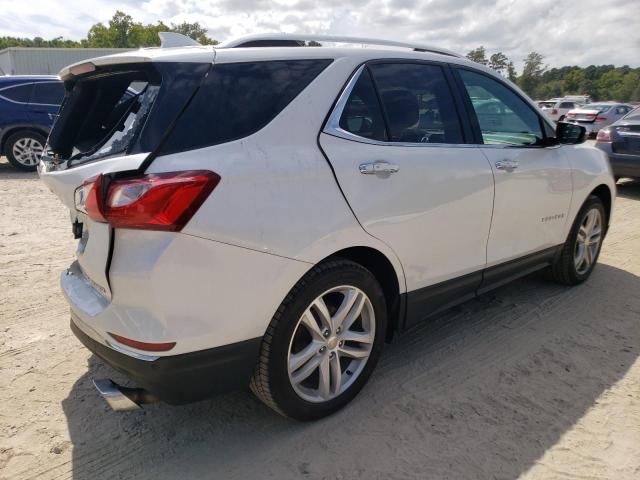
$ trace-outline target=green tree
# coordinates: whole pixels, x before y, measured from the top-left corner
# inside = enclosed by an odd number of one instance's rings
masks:
[[[510,62],[507,65],[507,78],[511,81],[515,83],[517,82],[517,73],[515,69],[515,67],[512,61],[508,61]]]
[[[527,93],[533,96],[542,79],[542,75],[546,69],[544,62],[544,57],[542,54],[535,52],[530,52],[524,60],[524,66],[522,74],[518,79],[519,86]]]
[[[97,23],[90,28],[87,36],[86,45],[90,47],[113,48],[134,48],[154,46],[160,46],[159,32],[166,31],[172,31],[186,35],[204,45],[216,45],[217,41],[206,36],[207,30],[197,22],[193,23],[184,22],[180,24],[174,24],[170,27],[160,21],[155,24],[144,24],[134,21],[132,17],[121,11],[117,11],[106,26],[102,23]]]
[[[568,71],[564,77],[564,90],[566,94],[581,94],[581,86],[585,80],[584,71],[578,67],[575,67]]]
[[[198,22],[190,23],[184,22],[180,24],[171,24],[171,31],[185,35],[197,41],[203,45],[215,45],[219,43],[218,41],[211,39],[207,36],[207,30],[201,26]]]
[[[509,61],[508,57],[501,52],[497,52],[490,56],[488,66],[503,75],[508,72]]]
[[[488,61],[486,58],[486,52],[484,47],[481,46],[477,48],[468,52],[466,55],[467,58],[475,62],[483,65],[487,65]]]

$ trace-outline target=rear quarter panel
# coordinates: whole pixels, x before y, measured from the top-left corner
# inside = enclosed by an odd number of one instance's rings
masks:
[[[342,249],[355,246],[367,246],[379,250],[389,259],[397,273],[401,292],[406,288],[401,266],[394,252],[385,244],[366,233],[356,220],[341,192],[330,167],[318,145],[318,136],[325,119],[341,89],[359,63],[358,58],[343,58],[335,61],[325,70],[290,104],[263,129],[245,138],[215,146],[159,157],[154,160],[146,172],[161,172],[192,169],[209,169],[221,175],[220,183],[184,229],[183,233],[314,264]]]

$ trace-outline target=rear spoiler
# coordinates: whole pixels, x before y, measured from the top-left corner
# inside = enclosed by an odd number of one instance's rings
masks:
[[[64,81],[69,80],[73,77],[94,71],[99,67],[116,64],[141,63],[153,61],[151,52],[157,52],[159,47],[152,47],[150,48],[142,48],[127,52],[104,56],[78,62],[63,68],[59,73],[59,77]],[[159,49],[181,47],[192,47],[203,46],[201,44],[189,37],[175,32],[158,32],[161,43]]]
[[[59,77],[64,81],[70,80],[75,76],[81,75],[95,71],[99,67],[118,64],[129,64],[150,62],[153,58],[140,54],[143,50],[132,52],[128,52],[121,54],[117,54],[99,57],[75,63],[63,68],[59,73]]]

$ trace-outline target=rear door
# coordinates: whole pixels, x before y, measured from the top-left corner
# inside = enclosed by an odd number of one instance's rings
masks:
[[[570,165],[563,149],[576,147],[551,145],[545,140],[553,134],[553,129],[541,118],[536,109],[505,83],[482,72],[460,67],[457,72],[467,94],[467,100],[475,114],[474,122],[478,133],[482,152],[489,161],[495,177],[495,198],[491,228],[487,250],[487,264],[491,266],[536,253],[563,243],[565,227],[572,197],[572,181]],[[490,114],[486,105],[492,105]]]
[[[0,128],[5,128],[17,125],[25,125],[29,123],[29,114],[28,103],[31,97],[33,88],[33,83],[22,83],[11,85],[7,87],[0,87]]]
[[[29,110],[32,123],[50,128],[56,117],[64,96],[64,87],[61,81],[47,81],[34,83],[31,97],[29,105]]]
[[[493,178],[491,168],[479,148],[465,143],[465,136],[469,131],[452,91],[448,67],[439,64],[396,61],[373,62],[360,68],[350,80],[320,137],[320,144],[330,161],[346,198],[364,229],[391,247],[403,263],[408,291],[407,322],[412,323],[433,313],[453,300],[473,293],[480,280],[486,261],[486,246],[491,218],[493,198]]]

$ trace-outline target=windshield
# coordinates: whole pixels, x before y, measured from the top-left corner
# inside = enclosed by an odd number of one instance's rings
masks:
[[[539,102],[539,106],[542,108],[553,108],[556,102]]]

